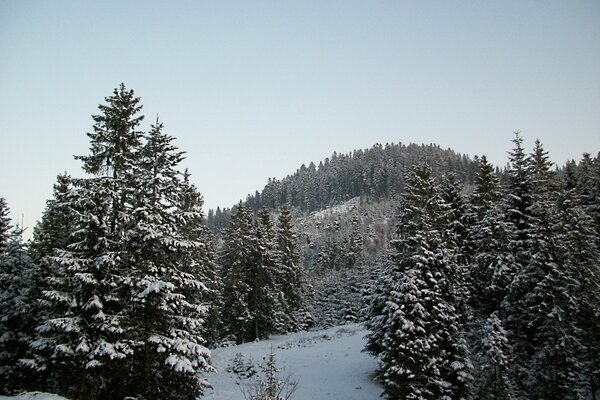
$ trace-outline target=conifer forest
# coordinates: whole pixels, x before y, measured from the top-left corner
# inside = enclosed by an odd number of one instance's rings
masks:
[[[167,124],[157,118],[147,132],[141,129],[144,118],[141,99],[122,84],[100,104],[90,124],[88,153],[76,157],[82,169],[78,176],[57,175],[52,195],[29,240],[23,239],[23,227],[9,219],[10,199],[0,198],[0,395],[34,391],[53,393],[72,399],[199,399],[211,388],[212,350],[290,333],[360,322],[368,329],[364,350],[378,360],[377,379],[387,399],[600,399],[600,154],[587,153],[563,165],[553,165],[541,141],[527,150],[522,133],[507,133],[508,158],[505,166],[493,166],[484,155],[469,156],[432,144],[385,143],[311,162],[282,179],[273,179],[238,203],[205,211],[201,191],[182,165],[186,153],[176,146]],[[249,396],[254,400],[292,400],[292,390],[288,395]],[[275,371],[275,355],[270,355],[268,367]]]

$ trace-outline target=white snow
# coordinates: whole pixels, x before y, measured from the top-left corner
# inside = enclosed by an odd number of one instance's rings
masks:
[[[355,197],[342,203],[328,208],[323,210],[312,213],[312,217],[313,216],[318,219],[321,219],[327,216],[330,216],[338,214],[347,214],[351,210],[356,207],[360,206],[360,197]]]
[[[361,324],[351,324],[318,331],[302,332],[281,336],[276,336],[264,341],[248,343],[231,347],[212,350],[212,363],[218,372],[204,376],[213,386],[213,390],[209,388],[202,399],[215,400],[244,400],[239,382],[249,382],[252,378],[241,380],[235,373],[226,371],[237,354],[241,353],[245,360],[251,359],[257,368],[272,349],[275,353],[278,367],[285,369],[279,375],[285,377],[290,374],[298,381],[298,388],[292,400],[378,400],[383,388],[373,378],[378,365],[376,359],[363,351],[367,332]]]
[[[0,396],[0,400],[58,400],[68,400],[63,397],[53,394],[44,393],[38,392],[31,392],[15,396]]]

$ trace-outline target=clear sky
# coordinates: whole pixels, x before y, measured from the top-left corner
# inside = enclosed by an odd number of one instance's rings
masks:
[[[281,178],[293,172],[303,163],[318,162],[331,154],[388,142],[436,143],[470,155],[486,154],[494,163],[504,165],[513,131],[521,130],[528,148],[539,137],[556,163],[600,150],[600,1],[526,1],[220,1],[54,1],[0,0],[0,191],[17,217],[30,227],[39,219],[57,174],[64,171],[81,176],[80,163],[71,157],[88,153],[87,133],[91,130],[97,106],[122,82],[141,96],[147,118],[145,128],[158,115],[188,157],[185,162],[208,207],[229,206],[263,186],[269,177]]]

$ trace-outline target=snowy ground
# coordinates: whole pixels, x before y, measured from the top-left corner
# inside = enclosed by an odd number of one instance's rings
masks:
[[[226,372],[228,366],[232,365],[237,353],[241,353],[245,360],[252,359],[255,364],[260,364],[263,358],[269,354],[272,347],[275,352],[278,366],[284,367],[283,376],[290,374],[299,382],[297,391],[292,399],[297,400],[377,400],[382,392],[382,387],[372,379],[377,366],[376,359],[362,352],[365,342],[366,331],[360,324],[352,324],[319,331],[303,332],[282,336],[275,336],[268,340],[226,348],[212,350],[213,364],[219,372],[215,374],[209,374],[206,378],[215,388],[206,393],[204,398],[211,400],[244,400],[239,384],[240,380],[236,374]]]
[[[57,400],[67,400],[60,396],[52,394],[42,393],[36,392],[28,393],[16,396],[9,397],[5,396],[0,396],[0,400]]]
[[[240,384],[252,379],[241,379],[237,374],[227,371],[238,353],[242,355],[244,361],[251,361],[258,367],[273,348],[279,368],[283,367],[282,376],[292,375],[298,382],[298,388],[292,400],[378,400],[383,388],[372,379],[377,366],[376,359],[361,351],[366,343],[364,337],[367,332],[361,324],[351,324],[318,331],[304,332],[272,337],[268,340],[212,350],[212,362],[218,372],[209,374],[205,378],[213,385],[213,389],[206,392],[202,400],[244,400]],[[12,397],[0,396],[0,400],[66,400],[60,396],[40,393],[29,393]]]

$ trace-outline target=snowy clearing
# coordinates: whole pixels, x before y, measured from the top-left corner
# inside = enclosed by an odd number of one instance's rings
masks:
[[[13,400],[68,400],[63,397],[53,394],[44,393],[38,392],[32,392],[14,396],[0,396],[0,400],[8,399]]]
[[[219,349],[212,350],[212,361],[218,372],[214,374],[209,374],[205,377],[215,389],[207,391],[204,398],[212,400],[244,400],[239,382],[249,382],[252,378],[241,380],[235,373],[226,371],[233,363],[236,354],[241,353],[245,360],[252,360],[255,365],[261,364],[264,357],[270,354],[271,348],[275,351],[278,366],[284,368],[280,375],[284,377],[290,374],[298,381],[298,388],[293,400],[317,400],[321,399],[338,400],[374,400],[379,398],[383,388],[373,378],[377,365],[376,359],[366,353],[361,352],[364,346],[367,332],[361,324],[351,324],[318,331],[302,332],[281,336],[274,336],[268,340]]]

